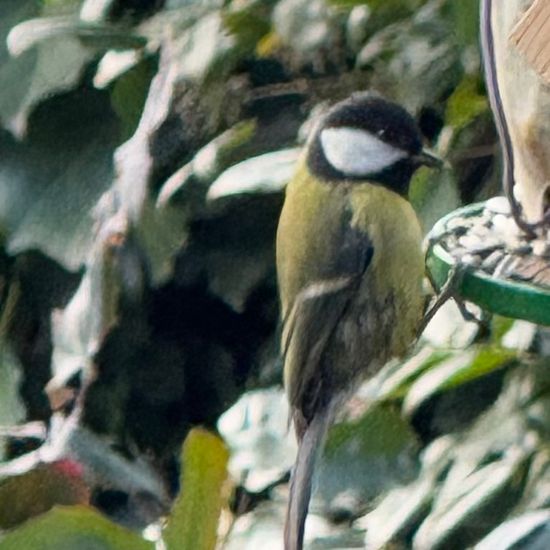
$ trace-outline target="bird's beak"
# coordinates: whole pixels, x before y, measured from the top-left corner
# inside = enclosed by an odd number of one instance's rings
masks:
[[[423,149],[421,152],[411,157],[414,163],[419,166],[424,165],[428,167],[440,169],[444,166],[444,161],[438,157],[430,153]]]

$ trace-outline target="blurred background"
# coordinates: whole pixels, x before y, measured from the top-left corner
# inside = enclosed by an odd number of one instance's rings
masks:
[[[201,425],[225,440],[231,489],[213,489],[221,515],[218,545],[225,548],[280,548],[288,474],[294,458],[293,435],[288,433],[278,345],[278,305],[274,266],[274,236],[285,187],[312,119],[328,106],[356,91],[373,89],[405,106],[419,122],[427,145],[448,162],[443,172],[418,171],[411,188],[411,199],[427,232],[438,218],[460,206],[501,194],[498,144],[480,70],[477,0],[2,0],[0,4],[0,437],[0,527],[17,536],[23,521],[56,505],[90,503],[113,521],[139,532],[165,516],[180,488],[180,445],[192,428]],[[489,319],[482,327],[464,320],[452,303],[439,313],[407,363],[389,365],[352,400],[345,417],[330,433],[306,536],[310,548],[537,548],[550,548],[550,379],[548,334],[534,325],[502,318]],[[6,503],[22,502],[19,512]],[[145,537],[159,539],[151,527]],[[193,465],[186,469],[193,484]]]

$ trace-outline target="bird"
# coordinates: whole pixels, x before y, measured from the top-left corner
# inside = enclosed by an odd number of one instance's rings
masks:
[[[301,550],[312,487],[312,476],[317,456],[336,414],[359,383],[376,373],[390,358],[404,355],[415,339],[417,327],[422,317],[424,300],[422,289],[424,270],[421,225],[407,197],[411,176],[421,165],[438,166],[441,162],[422,148],[421,132],[412,116],[403,108],[371,91],[354,94],[333,106],[313,129],[298,162],[294,175],[287,186],[276,237],[276,262],[282,321],[281,350],[284,362],[284,384],[298,444],[298,451],[291,477],[284,536],[284,550]]]

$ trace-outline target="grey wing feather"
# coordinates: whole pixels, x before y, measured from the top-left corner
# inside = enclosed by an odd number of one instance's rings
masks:
[[[316,410],[322,405],[321,386],[322,378],[319,368],[322,355],[332,334],[343,315],[353,292],[353,282],[351,278],[343,278],[336,281],[323,282],[306,288],[296,299],[283,331],[285,368],[292,374],[292,379],[287,381],[289,402],[294,409],[299,409],[306,418],[311,418]]]
[[[341,245],[335,252],[334,261],[319,270],[326,277],[308,284],[296,297],[283,326],[283,352],[285,360],[285,370],[290,373],[291,379],[287,380],[288,397],[294,412],[299,411],[307,423],[314,413],[326,404],[322,386],[323,374],[319,367],[321,359],[333,333],[357,291],[358,285],[372,259],[374,251],[371,241],[365,233],[347,225],[342,235]]]

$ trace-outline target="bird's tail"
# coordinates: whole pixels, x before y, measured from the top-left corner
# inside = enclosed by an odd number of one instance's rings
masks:
[[[321,448],[333,416],[332,412],[333,408],[329,406],[317,412],[305,430],[299,443],[297,456],[291,480],[284,534],[284,550],[302,550],[305,524],[312,488],[312,478],[316,460]]]

